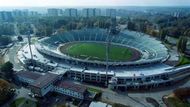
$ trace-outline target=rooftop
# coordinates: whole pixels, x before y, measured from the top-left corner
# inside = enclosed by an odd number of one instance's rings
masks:
[[[41,88],[45,86],[50,83],[51,83],[57,79],[58,75],[57,74],[47,73],[45,75],[39,78],[33,83],[31,85],[38,88]]]
[[[16,75],[19,76],[30,79],[36,80],[42,76],[43,75],[37,72],[21,71],[19,72],[17,72]]]
[[[57,87],[58,87],[71,90],[75,92],[84,93],[87,89],[87,88],[78,84],[74,83],[70,81],[60,81],[55,84]]]

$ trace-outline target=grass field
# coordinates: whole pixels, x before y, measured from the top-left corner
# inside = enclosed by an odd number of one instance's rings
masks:
[[[75,43],[71,45],[70,44],[67,48],[66,46],[66,54],[69,54],[71,56],[83,59],[88,58],[90,60],[101,60],[101,61],[105,60],[106,54],[106,45],[102,43]],[[132,57],[132,53],[131,49],[127,48],[127,47],[115,45],[111,45],[109,51],[109,60],[112,61],[127,61]],[[60,49],[62,50],[61,47]]]
[[[10,105],[10,107],[37,107],[37,103],[29,99],[27,99],[23,97],[19,98],[13,101]]]
[[[190,58],[186,57],[185,55],[181,55],[179,61],[179,62],[177,66],[189,64],[190,62]]]

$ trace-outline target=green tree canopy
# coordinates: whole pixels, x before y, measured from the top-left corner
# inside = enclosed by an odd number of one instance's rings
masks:
[[[12,42],[11,38],[8,36],[0,36],[0,46],[8,45],[8,44]]]
[[[10,84],[6,81],[2,79],[0,79],[0,104],[3,104],[6,100],[6,98],[7,100],[10,94],[9,90],[10,88]]]
[[[11,79],[13,76],[14,71],[13,70],[13,64],[10,62],[6,62],[6,63],[2,65],[1,69],[1,73],[2,71],[7,79]]]

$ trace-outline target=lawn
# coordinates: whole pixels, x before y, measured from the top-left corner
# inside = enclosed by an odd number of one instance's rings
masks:
[[[76,44],[69,45],[66,50],[66,53],[74,57],[82,58],[83,59],[87,58],[91,60],[105,60],[106,56],[106,45],[102,43],[74,43]],[[112,61],[125,61],[129,60],[132,56],[132,52],[131,49],[128,48],[123,46],[114,45],[110,45],[109,52],[109,60]]]
[[[187,103],[180,100],[179,98],[175,97],[170,97],[167,99],[169,103],[173,105],[173,107],[190,107],[190,103]]]
[[[38,38],[34,37],[32,37],[31,40],[31,44],[35,44],[38,40]]]
[[[179,64],[177,66],[188,64],[190,64],[190,58],[186,57],[185,55],[181,55],[179,60]]]
[[[10,105],[10,107],[37,107],[37,103],[29,99],[27,99],[22,97],[20,98],[19,98],[13,101]]]
[[[94,88],[88,87],[88,91],[90,91],[96,93],[101,93],[102,91]]]

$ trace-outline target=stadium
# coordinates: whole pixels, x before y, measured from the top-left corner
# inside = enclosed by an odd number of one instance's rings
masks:
[[[40,48],[42,48],[48,51],[47,47],[48,48],[52,49],[51,50],[50,54],[52,52],[57,55],[61,58],[61,59],[88,64],[106,65],[105,57],[105,53],[106,47],[105,45],[108,34],[106,30],[96,29],[86,29],[78,31],[73,31],[43,39],[39,42],[41,47],[37,49],[43,53]],[[111,46],[109,54],[110,54],[109,65],[115,66],[134,65],[140,65],[165,61],[168,57],[167,48],[158,41],[145,35],[141,34],[138,35],[138,33],[125,31],[125,32],[118,34],[119,35],[110,36],[110,38],[112,46]],[[67,51],[68,52],[64,52],[62,51]],[[47,54],[49,53],[44,53]],[[83,56],[81,55],[84,54]]]
[[[107,30],[96,28],[92,29],[74,30],[54,35],[40,39],[37,43],[30,45],[26,45],[18,51],[17,55],[19,60],[24,64],[27,69],[34,69],[40,72],[49,72],[66,75],[68,78],[76,80],[82,82],[86,82],[102,84],[109,82],[108,86],[112,89],[124,88],[125,89],[137,89],[142,88],[147,89],[161,86],[170,85],[188,75],[186,74],[188,66],[184,66],[179,68],[171,66],[164,64],[170,56],[167,48],[158,40],[146,34],[141,33],[127,30],[122,31],[118,34],[114,35],[110,35]],[[30,53],[30,46],[31,50],[32,56]],[[180,73],[180,77],[175,75],[179,75]]]

